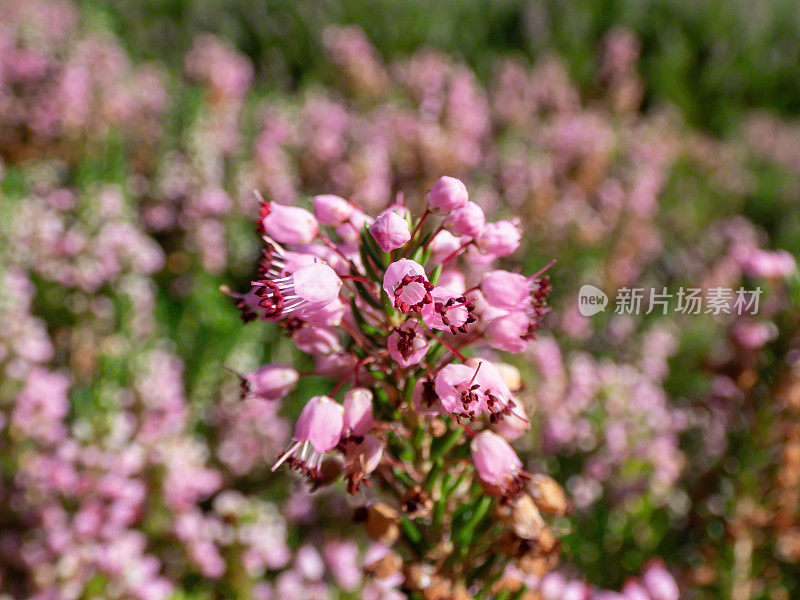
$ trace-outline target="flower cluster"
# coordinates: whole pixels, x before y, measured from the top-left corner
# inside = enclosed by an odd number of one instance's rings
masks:
[[[262,201],[257,227],[265,242],[256,278],[247,294],[230,293],[246,322],[255,319],[277,322],[300,350],[315,357],[316,373],[330,378],[330,389],[305,401],[288,448],[280,455],[271,470],[286,464],[303,474],[315,489],[343,476],[352,495],[369,487],[367,502],[356,512],[370,536],[392,549],[373,566],[377,578],[420,592],[427,598],[474,593],[487,586],[504,566],[481,568],[487,547],[497,549],[531,575],[542,576],[556,563],[558,542],[540,514],[564,515],[568,504],[558,484],[544,474],[529,474],[509,443],[530,428],[529,418],[514,391],[519,389],[519,377],[488,358],[495,349],[521,353],[535,337],[548,308],[549,264],[530,277],[493,267],[495,261],[516,251],[522,236],[514,221],[488,222],[460,179],[444,176],[428,190],[424,212],[416,219],[401,198],[373,219],[354,204],[338,196],[324,195],[314,197],[312,210]],[[243,390],[278,399],[286,395],[297,383],[299,374],[288,366],[272,364],[243,379]],[[489,518],[492,505],[498,518]]]

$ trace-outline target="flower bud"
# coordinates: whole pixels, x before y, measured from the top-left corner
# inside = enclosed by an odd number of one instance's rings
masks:
[[[445,219],[444,226],[455,235],[460,236],[466,236],[474,238],[478,237],[483,233],[485,222],[485,216],[483,210],[475,202],[468,202],[465,206],[451,212]]]
[[[299,207],[287,206],[271,202],[269,206],[268,214],[262,219],[262,226],[266,233],[280,243],[307,243],[312,241],[318,233],[318,223],[314,216],[308,211]]]
[[[280,400],[296,387],[298,379],[298,374],[296,370],[290,366],[279,364],[268,364],[262,366],[245,377],[251,393],[264,399],[269,400]]]
[[[347,221],[355,211],[355,207],[346,200],[338,196],[330,194],[316,195],[313,200],[314,208],[314,215],[320,223],[330,226],[337,226]]]
[[[427,195],[428,205],[430,209],[444,213],[448,213],[454,210],[464,207],[468,201],[468,192],[463,182],[458,179],[447,176],[443,176],[436,182]]]
[[[521,231],[518,225],[510,221],[505,220],[487,224],[477,241],[478,248],[484,253],[499,257],[504,257],[510,255],[519,247],[521,239]]]
[[[384,252],[389,252],[403,246],[411,239],[411,235],[408,221],[393,210],[387,210],[377,217],[369,228],[369,232]]]

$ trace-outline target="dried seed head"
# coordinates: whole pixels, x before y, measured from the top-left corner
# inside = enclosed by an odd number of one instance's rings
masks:
[[[381,502],[376,502],[367,508],[365,526],[368,534],[372,539],[381,543],[387,546],[391,546],[399,537],[399,514],[393,507]]]
[[[403,562],[401,557],[397,553],[391,552],[381,558],[364,566],[365,573],[380,579],[386,578],[400,571]]]
[[[546,514],[562,516],[568,512],[571,508],[570,503],[564,491],[558,483],[551,477],[545,474],[537,474],[532,476],[528,486],[529,491],[540,511]]]
[[[546,526],[532,498],[527,495],[522,495],[507,503],[502,503],[498,506],[497,511],[498,517],[510,527],[519,538],[530,540],[537,540]]]

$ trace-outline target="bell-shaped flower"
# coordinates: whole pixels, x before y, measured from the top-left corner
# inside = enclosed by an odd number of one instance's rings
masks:
[[[422,329],[416,321],[411,320],[405,322],[393,331],[389,336],[387,342],[387,346],[390,357],[402,368],[417,364],[425,357],[430,345]]]
[[[383,281],[383,287],[392,302],[394,307],[403,312],[408,312],[414,310],[419,310],[424,306],[432,301],[431,291],[434,287],[428,280],[424,268],[414,261],[407,259],[401,259],[390,264],[386,271]]]
[[[495,496],[508,498],[516,495],[523,489],[525,481],[528,477],[522,467],[522,462],[506,440],[491,431],[485,430],[475,436],[470,443],[472,458],[481,484],[487,492]]]
[[[343,407],[328,396],[314,396],[307,403],[303,409],[297,421],[292,439],[293,443],[272,468],[273,472],[289,459],[292,467],[297,469],[312,478],[318,478],[321,464],[325,454],[334,449],[340,442],[344,426]]]

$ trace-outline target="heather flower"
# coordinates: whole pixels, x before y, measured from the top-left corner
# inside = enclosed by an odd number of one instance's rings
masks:
[[[277,319],[284,318],[297,314],[310,314],[325,307],[338,297],[342,282],[330,266],[320,263],[313,263],[298,269],[289,275],[273,278],[269,278],[254,282],[255,293],[259,298],[258,305],[263,311],[263,317]]]
[[[452,177],[442,176],[434,185],[428,193],[427,198],[429,209],[446,214],[466,206],[468,202],[468,192],[466,186],[458,179]]]
[[[288,365],[274,363],[261,366],[260,368],[244,377],[244,380],[250,393],[267,400],[279,400],[283,398],[296,387],[298,379],[298,373],[294,368]]]
[[[316,326],[304,326],[295,331],[291,336],[300,351],[315,356],[336,354],[341,348],[341,343],[337,329],[332,327]]]
[[[474,437],[470,444],[474,464],[482,485],[490,493],[498,496],[509,497],[518,493],[526,475],[522,468],[522,462],[508,443],[501,437],[489,431],[483,431]]]
[[[494,256],[503,257],[510,255],[519,247],[521,239],[521,230],[519,225],[515,222],[506,220],[486,224],[482,232],[476,242],[479,249],[483,252]]]
[[[299,207],[281,205],[275,202],[262,204],[264,213],[260,225],[265,233],[280,243],[288,244],[309,243],[318,235],[318,224],[316,218],[308,211]]]
[[[372,427],[373,421],[372,393],[369,389],[363,388],[354,388],[345,393],[343,404],[344,412],[344,436],[362,437],[368,433]]]
[[[419,363],[426,354],[430,346],[418,323],[414,321],[407,321],[392,332],[387,339],[387,347],[390,355],[397,363],[401,367],[405,368]]]
[[[474,305],[474,300],[469,300],[462,294],[454,293],[441,286],[431,289],[432,302],[423,306],[421,313],[425,325],[432,329],[444,331],[449,331],[453,334],[459,333],[466,333],[468,325],[476,321],[473,311]]]
[[[327,194],[315,196],[313,200],[314,208],[314,214],[319,223],[330,226],[338,226],[348,221],[351,217],[357,211],[356,207],[343,198],[335,195]]]
[[[520,353],[524,351],[532,340],[533,336],[530,330],[530,319],[524,312],[513,312],[493,319],[484,327],[484,333],[487,342],[491,347],[513,353]]]
[[[465,236],[473,238],[477,238],[483,233],[485,224],[485,216],[483,211],[480,206],[473,202],[468,202],[462,207],[454,210],[445,217],[444,225],[450,232],[457,236]]]
[[[320,474],[320,467],[325,454],[337,446],[342,436],[344,424],[343,414],[344,410],[342,406],[327,396],[314,396],[307,402],[298,419],[292,439],[294,443],[281,456],[272,468],[274,472],[280,465],[289,460],[292,467],[299,470],[311,478],[317,478]]]
[[[411,238],[410,228],[406,219],[398,214],[395,210],[388,210],[380,214],[369,227],[369,232],[384,252],[388,252],[403,247]]]
[[[383,279],[383,287],[396,308],[404,312],[408,312],[412,310],[419,310],[424,306],[432,302],[431,291],[433,287],[428,280],[424,268],[419,264],[409,259],[401,259],[389,265]]]

